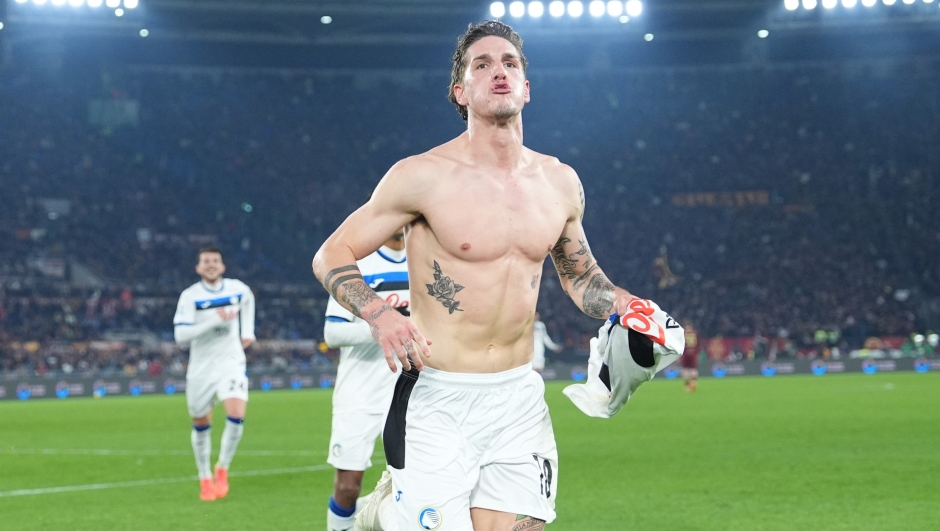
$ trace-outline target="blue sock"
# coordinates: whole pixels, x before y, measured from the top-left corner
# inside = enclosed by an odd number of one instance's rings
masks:
[[[210,429],[211,425],[200,426],[194,425],[193,424],[193,429],[197,432],[202,432]]]
[[[351,508],[345,508],[340,506],[331,495],[329,503],[329,507],[330,511],[340,517],[345,518],[351,517],[355,512],[355,505]]]

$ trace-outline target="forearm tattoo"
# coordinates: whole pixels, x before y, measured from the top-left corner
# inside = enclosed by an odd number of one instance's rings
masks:
[[[443,274],[438,263],[434,260],[434,278],[435,282],[432,284],[425,284],[428,290],[428,294],[434,297],[437,301],[442,303],[448,310],[450,315],[457,311],[463,311],[459,306],[459,301],[454,300],[454,296],[460,291],[464,289],[464,287],[456,283],[449,277]]]
[[[592,317],[603,319],[608,317],[613,307],[613,303],[615,298],[614,286],[609,281],[603,273],[596,273],[590,280],[587,287],[584,292],[582,305],[584,313]]]
[[[377,295],[361,278],[350,280],[342,284],[343,290],[342,299],[348,306],[351,311],[358,317],[363,318],[363,312],[366,306],[375,301],[382,301]]]
[[[543,531],[545,528],[545,521],[527,516],[524,520],[517,520],[517,522],[514,526],[511,531]]]

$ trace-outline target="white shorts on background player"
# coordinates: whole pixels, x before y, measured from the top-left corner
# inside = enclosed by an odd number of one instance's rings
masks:
[[[248,380],[246,374],[246,357],[241,343],[242,339],[255,339],[254,328],[254,297],[249,287],[240,281],[233,279],[222,279],[220,287],[213,289],[199,282],[184,290],[180,297],[173,324],[179,338],[180,333],[197,332],[195,337],[182,343],[188,343],[190,352],[186,378],[186,394],[190,417],[201,418],[210,412],[217,398],[221,401],[232,397],[248,401]],[[225,322],[217,313],[219,309],[239,311],[238,317]]]
[[[546,325],[541,321],[534,322],[534,339],[533,344],[534,348],[532,362],[533,369],[540,370],[544,369],[545,363],[545,348],[557,349],[558,345],[552,340],[547,331]]]
[[[339,470],[364,471],[372,466],[371,458],[377,440],[382,432],[398,374],[390,372],[382,349],[374,342],[366,322],[356,317],[331,298],[327,304],[325,337],[342,336],[339,363],[333,399],[332,425],[327,462]],[[405,251],[395,251],[384,246],[376,252],[356,262],[365,282],[383,299],[393,307],[407,308],[410,298]]]
[[[424,368],[410,392],[401,394],[402,384],[397,386],[390,416],[404,414],[405,422],[397,436],[404,439],[404,468],[398,469],[391,458],[392,490],[401,529],[425,529],[439,531],[472,531],[470,508],[481,508],[529,516],[550,522],[554,520],[558,462],[557,451],[550,417],[544,398],[543,379],[528,364],[509,371],[493,374],[459,374]],[[393,418],[385,434],[386,454],[394,454],[393,446],[401,443],[392,432]],[[400,378],[414,378],[412,372]],[[408,406],[402,411],[403,398]]]
[[[397,374],[390,371],[381,348],[375,342],[341,350],[333,401],[333,408],[329,455],[326,462],[340,470],[364,471],[372,466],[371,456],[374,452],[377,438],[381,435],[391,401]]]

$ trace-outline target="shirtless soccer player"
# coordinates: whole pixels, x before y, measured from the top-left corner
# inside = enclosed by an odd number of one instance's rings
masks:
[[[355,316],[331,298],[327,306],[324,336],[326,343],[333,348],[340,347],[340,361],[332,401],[333,411],[328,463],[336,467],[333,496],[330,500],[327,513],[327,531],[349,531],[352,527],[364,471],[370,467],[376,440],[381,433],[393,394],[396,376],[388,370],[382,350],[372,337],[368,323]],[[389,304],[405,315],[409,315],[409,292],[407,264],[403,231],[399,230],[380,249],[357,263],[365,282]],[[359,509],[366,501],[359,500]]]
[[[378,525],[385,530],[507,531],[540,530],[553,519],[558,472],[557,453],[541,376],[532,370],[533,327],[542,263],[551,254],[566,292],[585,313],[600,320],[626,308],[633,295],[612,285],[595,262],[581,226],[584,204],[583,191],[575,171],[553,158],[524,148],[521,110],[530,97],[521,39],[510,27],[493,20],[472,27],[460,38],[454,58],[450,98],[468,124],[467,132],[437,148],[397,163],[380,182],[368,203],[352,214],[323,245],[312,262],[315,274],[338,302],[368,322],[392,372],[396,356],[404,367],[397,383],[384,434],[386,456],[392,475],[390,511],[378,511]],[[412,315],[409,321],[372,291],[356,269],[356,260],[369,255],[402,225],[406,227]],[[357,520],[357,528],[376,528],[376,523]]]
[[[228,469],[242,435],[248,397],[245,349],[254,342],[254,298],[250,289],[239,280],[222,278],[225,268],[220,251],[213,247],[199,251],[196,271],[202,280],[184,290],[180,297],[174,320],[175,339],[179,344],[190,344],[190,356],[186,379],[186,396],[189,413],[193,420],[191,439],[201,486],[201,500],[212,501],[226,496],[229,490]],[[211,468],[211,414],[216,398],[222,401],[227,415],[214,481]]]

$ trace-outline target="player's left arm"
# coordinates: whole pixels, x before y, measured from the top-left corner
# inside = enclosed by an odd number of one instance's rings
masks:
[[[256,339],[255,332],[255,300],[252,290],[245,285],[245,293],[240,310],[241,340],[243,349],[246,349],[254,343]]]
[[[550,253],[553,262],[559,275],[562,288],[582,311],[589,316],[604,320],[614,313],[624,314],[628,312],[628,303],[636,297],[626,290],[612,284],[599,266],[590,249],[582,224],[585,207],[584,190],[575,171],[566,165],[560,165],[558,170],[561,174],[561,188],[570,205],[570,216],[559,238]]]

